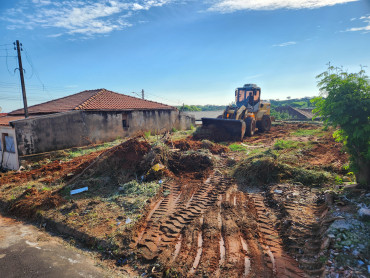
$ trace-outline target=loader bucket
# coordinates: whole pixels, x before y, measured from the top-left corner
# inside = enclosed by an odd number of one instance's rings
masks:
[[[202,118],[202,128],[210,130],[210,137],[214,136],[213,140],[214,139],[217,141],[237,140],[239,141],[243,140],[246,128],[246,123],[242,120],[225,119],[211,118]]]

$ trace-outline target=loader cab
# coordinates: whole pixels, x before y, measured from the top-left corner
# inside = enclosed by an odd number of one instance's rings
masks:
[[[260,100],[261,89],[254,84],[247,84],[243,86],[245,87],[237,88],[235,91],[235,98],[236,106],[239,107],[243,106],[249,107],[247,106],[254,107],[258,102],[259,104]]]

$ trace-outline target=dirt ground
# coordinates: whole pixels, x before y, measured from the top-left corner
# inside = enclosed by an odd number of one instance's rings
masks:
[[[332,131],[324,130],[320,125],[297,123],[283,123],[275,125],[269,132],[256,135],[241,142],[214,143],[208,140],[197,140],[185,133],[179,138],[133,138],[117,146],[64,162],[52,162],[37,169],[8,173],[0,177],[3,208],[11,213],[32,218],[101,251],[102,257],[114,261],[112,267],[128,275],[135,273],[145,277],[335,277],[349,271],[354,275],[342,277],[365,277],[367,260],[361,267],[351,266],[353,270],[332,266],[336,264],[335,256],[328,260],[333,243],[327,232],[332,222],[332,203],[328,202],[327,196],[337,195],[340,190],[354,181],[353,175],[347,173],[348,157],[343,150],[343,146],[332,138]],[[88,186],[88,191],[70,196],[70,190]],[[259,168],[265,160],[275,167],[267,170]],[[264,183],[252,181],[266,181],[261,175],[271,175],[276,179]],[[31,180],[39,183],[30,187],[23,184]],[[51,167],[58,167],[52,174]],[[332,268],[328,273],[328,261]],[[49,186],[45,191],[44,184]]]

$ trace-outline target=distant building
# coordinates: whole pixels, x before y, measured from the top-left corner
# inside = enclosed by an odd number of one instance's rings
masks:
[[[290,106],[282,106],[274,108],[276,111],[281,113],[283,112],[287,113],[295,119],[298,120],[312,120],[314,115],[312,112],[313,108],[297,108]]]
[[[17,154],[21,156],[86,145],[114,140],[120,137],[130,136],[136,133],[148,131],[155,133],[161,133],[175,128],[179,130],[188,129],[195,123],[194,117],[180,113],[175,107],[160,103],[120,94],[104,89],[85,91],[65,97],[28,107],[29,118],[24,118],[24,109],[19,109],[8,113],[6,117],[0,117],[0,123],[8,132],[4,132],[12,135]],[[15,170],[17,167],[10,168]]]

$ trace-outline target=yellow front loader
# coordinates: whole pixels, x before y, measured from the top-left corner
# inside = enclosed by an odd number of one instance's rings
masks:
[[[224,133],[225,137],[226,138],[238,140],[243,140],[244,136],[253,136],[257,127],[260,132],[268,131],[271,128],[270,103],[263,102],[260,100],[261,92],[261,88],[254,84],[245,84],[244,86],[235,90],[235,105],[227,106],[222,115],[217,118],[202,118],[202,128],[213,129],[217,134]]]

